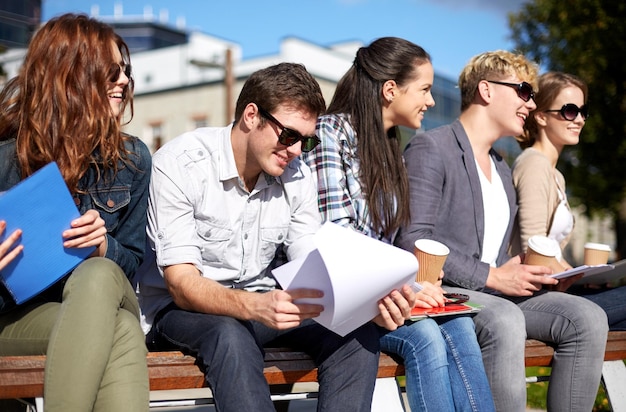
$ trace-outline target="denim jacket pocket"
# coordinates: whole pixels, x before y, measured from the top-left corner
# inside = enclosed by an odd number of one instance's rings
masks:
[[[260,237],[260,263],[263,265],[269,264],[273,259],[279,246],[284,242],[287,236],[288,228],[287,226],[283,227],[261,228]]]
[[[120,215],[125,207],[127,207],[131,199],[130,187],[117,186],[103,190],[94,189],[89,191],[89,194],[94,205],[100,212],[108,232],[111,232],[115,230],[120,220]]]

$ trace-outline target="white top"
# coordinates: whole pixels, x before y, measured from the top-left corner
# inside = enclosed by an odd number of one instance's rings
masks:
[[[476,164],[480,180],[483,200],[484,216],[484,234],[481,261],[495,267],[496,263],[509,221],[510,217],[509,205],[505,190],[500,177],[493,161],[489,156],[491,169],[491,183],[487,178],[482,171],[478,163]]]
[[[559,199],[559,202],[553,215],[548,237],[555,240],[560,244],[563,240],[567,238],[572,231],[574,226],[574,217],[570,210],[565,193],[560,188],[558,181],[555,176],[556,183],[556,187]]]
[[[268,268],[281,244],[290,260],[307,254],[314,248],[312,236],[322,224],[317,204],[317,190],[308,167],[297,158],[290,163],[280,177],[261,174],[252,192],[248,192],[238,174],[230,139],[232,126],[222,128],[200,128],[182,135],[164,145],[153,157],[147,232],[150,246],[156,253],[156,257],[148,251],[144,264],[139,269],[137,274],[139,278],[138,295],[142,312],[142,326],[147,334],[157,312],[172,301],[164,283],[162,267],[185,263],[192,263],[203,276],[217,281],[226,287],[239,288],[254,291],[274,289],[276,280],[269,276]]]

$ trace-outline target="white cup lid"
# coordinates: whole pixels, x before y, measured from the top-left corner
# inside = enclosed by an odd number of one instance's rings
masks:
[[[585,249],[593,249],[605,251],[611,251],[611,249],[609,245],[599,243],[587,242],[584,246]]]
[[[442,243],[431,239],[419,239],[415,241],[415,247],[424,252],[428,253],[432,255],[444,256],[449,254],[449,248]]]
[[[560,252],[560,246],[556,240],[543,236],[539,235],[535,235],[530,237],[528,241],[528,247],[533,249],[534,251],[546,256],[558,256]]]

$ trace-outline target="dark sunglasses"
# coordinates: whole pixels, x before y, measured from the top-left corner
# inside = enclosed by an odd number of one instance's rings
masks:
[[[125,64],[121,65],[118,63],[113,63],[111,67],[111,69],[109,73],[109,81],[113,83],[117,82],[120,76],[120,73],[123,71],[126,77],[130,79],[132,73],[132,69],[130,64]]]
[[[535,95],[532,85],[526,82],[516,83],[512,83],[497,81],[487,80],[487,82],[502,85],[508,86],[516,89],[517,94],[523,101],[527,102],[531,99],[534,99]]]
[[[316,135],[308,136],[304,136],[299,132],[293,129],[284,126],[274,117],[268,112],[262,108],[257,104],[261,116],[272,122],[282,130],[278,137],[278,140],[282,145],[291,146],[300,141],[302,142],[301,147],[301,152],[308,152],[312,150],[320,143],[320,139]]]
[[[545,112],[559,112],[562,117],[566,120],[570,121],[574,121],[577,117],[580,112],[581,116],[585,121],[589,116],[588,108],[587,105],[583,105],[579,108],[577,105],[570,103],[564,105],[559,109],[553,109],[543,111]]]

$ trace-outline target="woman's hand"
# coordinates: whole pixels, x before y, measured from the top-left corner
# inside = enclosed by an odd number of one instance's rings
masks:
[[[564,292],[573,284],[584,276],[584,273],[579,273],[579,274],[562,279],[559,279],[559,283],[556,285],[550,285],[546,286],[547,291],[548,290],[555,291]]]
[[[0,270],[4,269],[7,265],[11,262],[21,253],[23,249],[23,245],[18,245],[13,247],[19,239],[22,233],[21,229],[17,229],[6,238],[0,245]],[[0,235],[2,235],[6,229],[6,221],[0,221]]]
[[[404,285],[400,291],[396,290],[393,291],[378,302],[380,314],[373,319],[374,323],[388,330],[394,330],[403,325],[406,319],[410,319],[410,313],[415,303],[416,295],[410,286]]]
[[[427,281],[420,282],[420,285],[424,288],[416,294],[416,302],[415,307],[425,308],[440,307],[445,305],[444,290],[440,287],[441,279],[434,285]]]
[[[84,214],[71,222],[71,228],[63,232],[64,241],[63,246],[67,248],[82,248],[94,246],[97,248],[90,256],[104,256],[107,249],[107,245],[106,236],[107,232],[104,221],[100,216],[98,210],[90,209]]]

